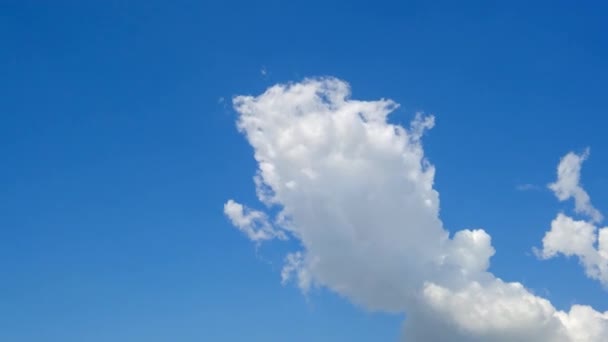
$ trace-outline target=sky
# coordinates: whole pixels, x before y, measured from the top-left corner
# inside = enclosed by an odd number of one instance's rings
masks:
[[[479,1],[332,2],[212,1],[56,1],[51,4],[32,1],[5,1],[0,4],[0,190],[0,340],[13,341],[434,341],[448,335],[456,341],[500,340],[603,341],[608,334],[607,314],[608,255],[602,247],[608,232],[603,230],[608,207],[608,142],[604,137],[606,103],[604,93],[608,77],[607,6],[600,2],[514,1],[497,4]]]

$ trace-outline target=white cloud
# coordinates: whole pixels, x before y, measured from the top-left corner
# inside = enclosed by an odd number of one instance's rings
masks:
[[[576,255],[583,266],[588,277],[598,280],[605,286],[608,287],[608,227],[598,229],[593,223],[582,220],[575,220],[561,213],[551,222],[551,229],[545,235],[543,239],[543,249],[537,254],[544,259],[549,259],[561,254],[568,257]]]
[[[255,242],[259,242],[276,238],[283,240],[287,239],[285,233],[278,229],[275,229],[269,222],[266,214],[265,213],[247,208],[231,199],[224,204],[224,213],[236,227],[246,234],[248,238]]]
[[[596,227],[591,223],[584,221],[576,221],[560,212],[551,224],[551,230],[547,232],[543,240],[542,258],[552,258],[559,253],[561,253],[567,256],[578,255],[582,256],[591,255],[595,250],[594,245],[596,241]]]
[[[247,212],[230,200],[226,205],[233,208],[226,213],[239,229],[249,232],[285,230],[300,241],[302,249],[288,255],[281,275],[283,282],[294,280],[303,291],[316,286],[326,287],[368,310],[406,313],[406,336],[416,341],[606,341],[606,315],[592,310],[558,311],[546,300],[532,294],[519,283],[505,283],[487,271],[490,258],[494,253],[490,236],[481,229],[459,231],[451,238],[439,218],[439,194],[433,188],[435,168],[426,160],[420,138],[424,131],[434,126],[433,117],[417,115],[408,129],[387,122],[387,115],[399,106],[391,100],[359,101],[351,99],[348,83],[332,78],[306,80],[300,83],[273,86],[259,96],[236,96],[233,102],[239,115],[238,126],[252,146],[258,166],[256,185],[261,202],[280,210],[276,220],[280,228],[270,226],[264,213],[253,211]],[[246,233],[255,241],[265,240],[254,234]],[[597,333],[585,337],[580,331]],[[253,229],[250,223],[256,220],[257,224]]]
[[[590,197],[580,184],[580,172],[582,164],[589,156],[589,149],[586,149],[582,154],[578,155],[572,152],[569,153],[562,158],[557,169],[557,174],[558,178],[556,182],[549,184],[549,187],[560,201],[564,201],[574,197],[575,203],[575,212],[586,215],[591,218],[594,222],[598,222],[602,220],[602,214],[591,204]]]

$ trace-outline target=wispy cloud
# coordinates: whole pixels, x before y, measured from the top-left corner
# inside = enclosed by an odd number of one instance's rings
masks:
[[[526,183],[524,184],[520,184],[516,185],[516,190],[519,191],[531,191],[540,190],[541,188],[541,187],[534,184]]]

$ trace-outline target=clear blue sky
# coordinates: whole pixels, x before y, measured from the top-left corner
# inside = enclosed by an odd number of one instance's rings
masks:
[[[437,168],[435,188],[441,193],[441,217],[448,230],[483,227],[492,237],[497,253],[491,260],[494,275],[521,282],[562,309],[577,301],[608,310],[608,297],[599,284],[585,277],[575,259],[537,260],[530,248],[538,246],[556,212],[570,206],[557,201],[545,185],[554,180],[558,159],[570,150],[581,151],[589,145],[592,153],[583,170],[583,181],[598,210],[608,213],[608,143],[605,137],[608,71],[607,10],[600,1],[580,3],[571,1],[439,2],[409,1],[329,4],[321,1],[53,1],[4,1],[0,6],[0,268],[0,340],[14,342],[75,341],[392,341],[398,338],[403,316],[369,313],[322,289],[305,298],[295,286],[280,284],[280,266],[287,246],[272,242],[257,249],[229,224],[222,207],[227,198],[236,197],[246,203],[256,203],[252,178],[256,168],[250,145],[237,131],[230,99],[238,94],[258,94],[277,82],[298,81],[305,77],[332,75],[350,82],[356,99],[390,98],[401,104],[391,120],[406,124],[417,111],[436,114],[436,126],[424,139],[426,155]],[[534,184],[539,190],[517,191],[521,184]]]

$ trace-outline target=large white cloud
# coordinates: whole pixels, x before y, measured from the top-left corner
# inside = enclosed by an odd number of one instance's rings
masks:
[[[284,240],[286,236],[284,232],[278,229],[276,229],[269,223],[267,215],[260,211],[252,210],[232,200],[230,200],[224,204],[224,211],[231,221],[232,224],[246,234],[249,239],[256,242],[261,242],[265,240],[270,240],[276,238]]]
[[[551,223],[551,228],[545,235],[542,241],[543,245],[538,253],[541,258],[546,259],[552,258],[561,254],[568,257],[576,256],[584,268],[587,276],[600,281],[604,286],[608,287],[608,227],[599,229],[595,224],[602,219],[601,213],[591,205],[590,197],[580,184],[580,177],[581,163],[590,155],[587,149],[583,154],[579,155],[571,152],[562,158],[558,166],[558,180],[549,186],[560,200],[565,200],[573,196],[575,200],[575,212],[585,215],[589,220],[582,219],[576,220],[560,212]]]
[[[256,218],[264,217],[261,226],[250,227],[247,215],[232,199],[226,203],[225,212],[232,222],[256,241],[288,234],[301,242],[302,249],[288,255],[281,277],[284,283],[294,279],[303,292],[314,286],[326,287],[366,309],[406,313],[406,338],[410,341],[548,341],[602,341],[606,339],[606,315],[587,308],[579,311],[577,305],[569,312],[558,311],[546,300],[532,294],[520,284],[504,282],[488,272],[490,258],[494,253],[490,236],[483,230],[463,230],[450,237],[439,218],[439,196],[433,187],[435,168],[425,159],[421,141],[422,134],[434,124],[433,117],[417,115],[408,129],[387,122],[387,115],[398,106],[391,100],[359,101],[351,99],[348,83],[332,78],[306,80],[299,83],[273,86],[259,96],[236,96],[234,106],[239,115],[238,127],[253,147],[258,170],[255,180],[258,196],[264,205],[278,208],[279,212],[272,222],[266,219],[270,215],[250,209]],[[256,233],[260,231],[268,232],[262,238]]]

